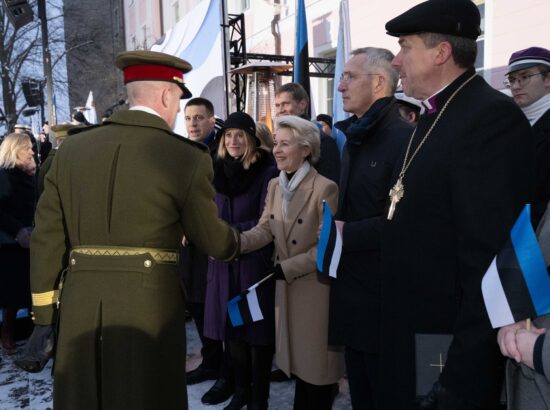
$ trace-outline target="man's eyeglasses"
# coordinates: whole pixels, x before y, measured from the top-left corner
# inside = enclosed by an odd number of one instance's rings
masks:
[[[348,84],[354,79],[357,77],[362,76],[370,76],[372,75],[379,76],[382,74],[374,73],[368,73],[352,74],[348,72],[345,72],[341,74],[340,78],[340,82],[344,82],[344,83]]]
[[[508,76],[503,82],[506,87],[509,88],[516,84],[520,87],[527,85],[530,81],[530,78],[534,76],[541,75],[545,75],[549,72],[538,72],[540,73],[528,74],[523,74],[516,77],[517,76]]]

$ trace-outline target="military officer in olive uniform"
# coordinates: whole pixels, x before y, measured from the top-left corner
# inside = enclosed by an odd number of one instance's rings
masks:
[[[183,83],[183,74],[192,69],[186,61],[165,54],[147,51],[132,51],[117,55],[116,64],[124,73],[130,109],[116,112],[103,125],[84,129],[67,139],[59,150],[45,179],[45,190],[39,202],[31,247],[31,283],[36,333],[44,332],[59,311],[59,332],[54,378],[54,406],[56,410],[94,409],[171,410],[187,409],[187,395],[185,385],[185,302],[176,268],[176,249],[184,234],[204,252],[217,259],[230,260],[237,256],[239,247],[237,233],[217,217],[212,184],[212,164],[207,148],[172,133],[181,98],[190,98],[190,93]]]

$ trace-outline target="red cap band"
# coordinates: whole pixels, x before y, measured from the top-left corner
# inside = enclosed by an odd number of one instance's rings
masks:
[[[126,83],[139,80],[151,80],[175,82],[183,82],[183,74],[180,70],[170,67],[159,65],[132,65],[134,66],[129,66],[124,69],[124,82]],[[174,79],[175,76],[177,80]]]

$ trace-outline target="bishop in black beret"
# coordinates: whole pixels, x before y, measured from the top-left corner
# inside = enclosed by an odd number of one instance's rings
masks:
[[[471,0],[428,0],[415,6],[386,23],[385,27],[389,35],[396,36],[416,34],[424,32],[428,32],[453,35],[459,37],[469,38],[475,40],[481,34],[480,25],[480,14],[476,5]]]

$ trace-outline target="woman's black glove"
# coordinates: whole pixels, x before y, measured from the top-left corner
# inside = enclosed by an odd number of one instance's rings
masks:
[[[34,329],[28,341],[22,354],[18,360],[15,360],[15,364],[22,369],[28,372],[35,373],[42,371],[50,358],[54,356],[55,340],[55,333],[52,325],[35,325]]]
[[[274,267],[274,279],[277,280],[286,280],[286,278],[280,264],[276,264]]]

